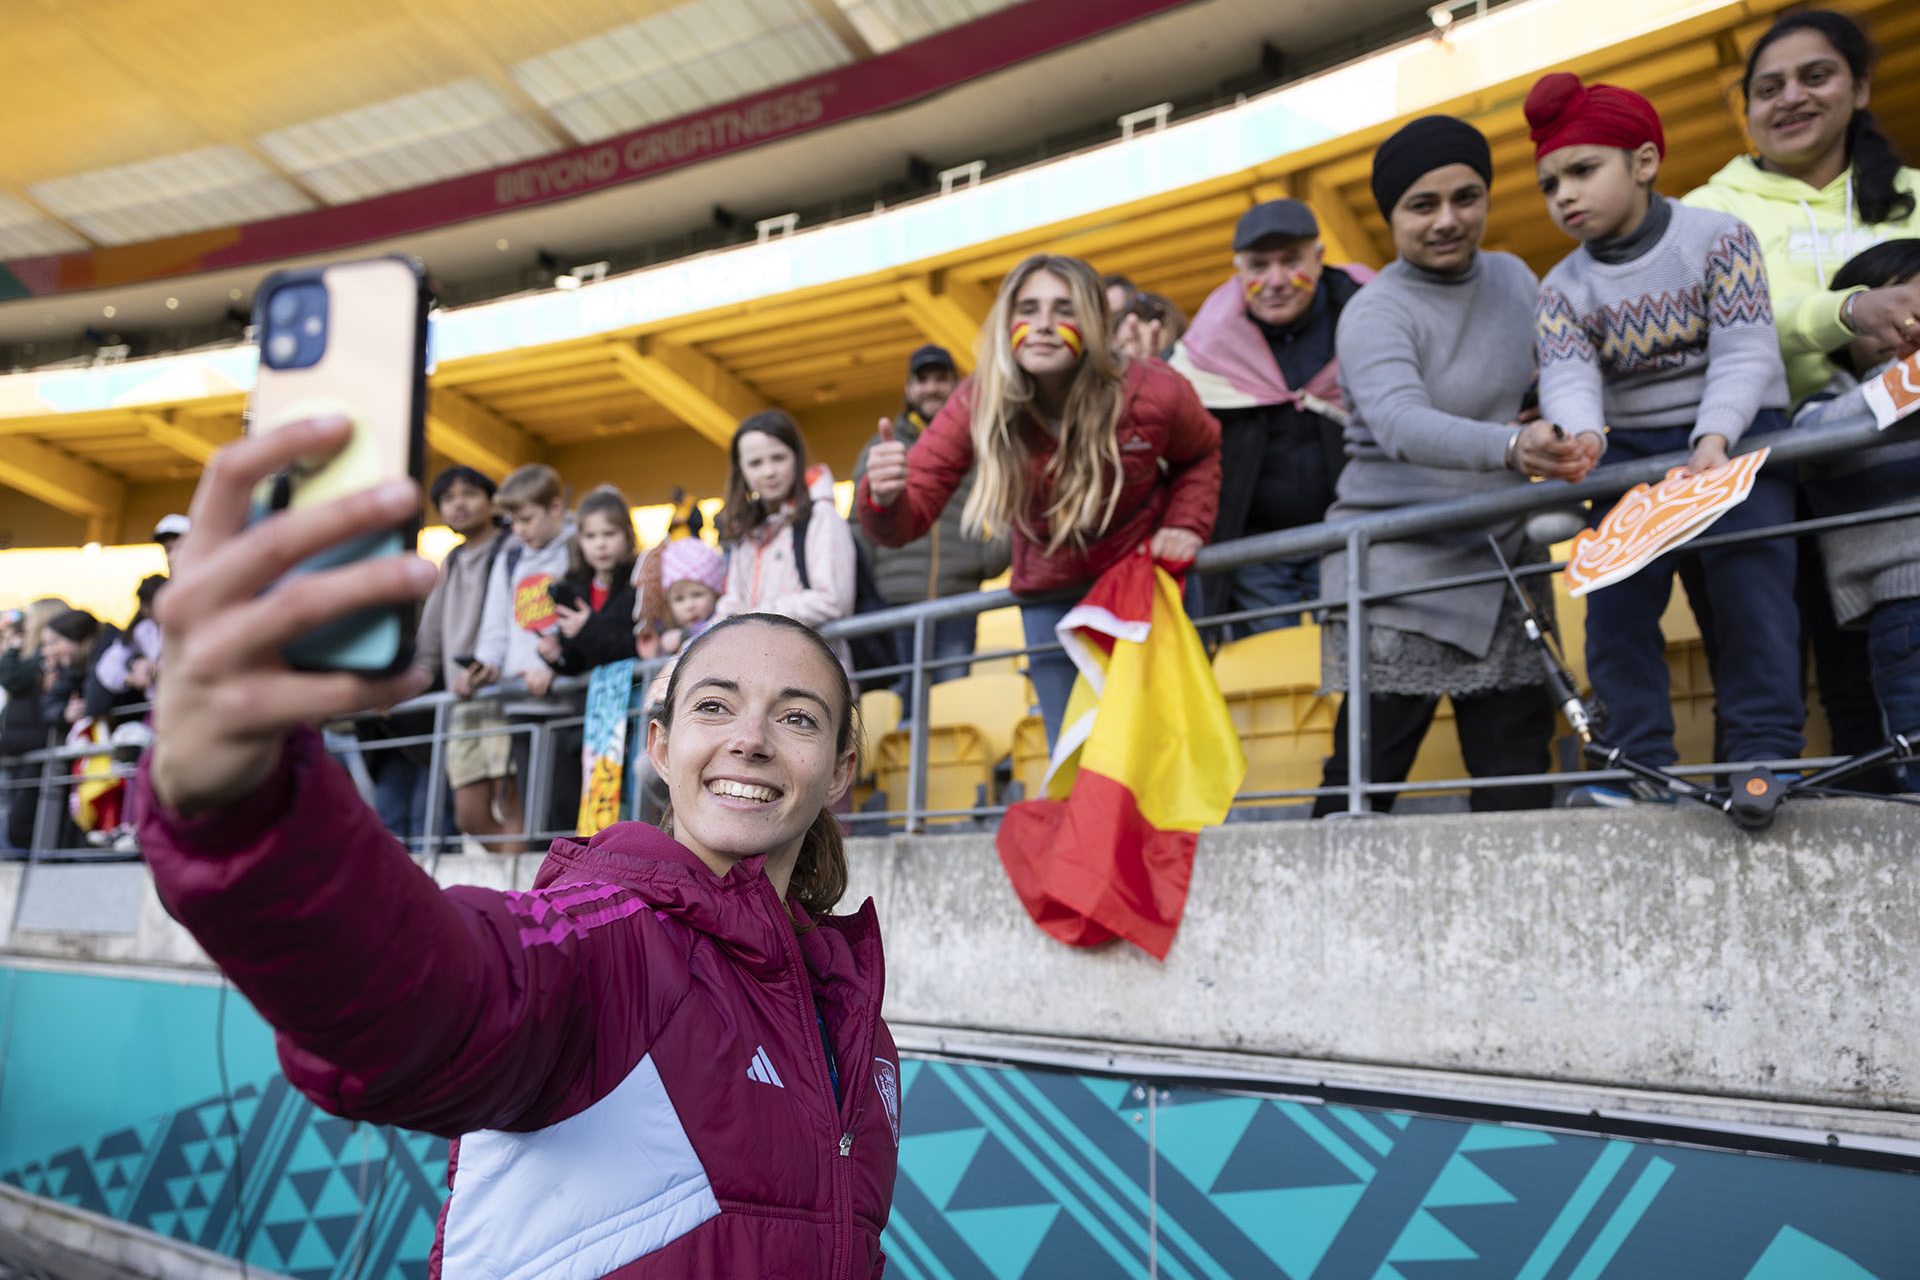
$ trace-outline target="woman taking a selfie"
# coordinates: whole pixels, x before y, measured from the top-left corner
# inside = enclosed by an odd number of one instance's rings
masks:
[[[433,567],[404,556],[273,582],[289,567],[344,540],[394,526],[420,503],[406,481],[246,525],[251,487],[295,461],[336,451],[348,430],[341,421],[303,423],[231,445],[209,463],[161,612],[170,668],[156,706],[141,840],[164,902],[272,1025],[288,1079],[329,1113],[454,1137],[450,1201],[441,1221],[441,1273],[645,1277],[879,1274],[900,1136],[898,1056],[880,1014],[884,971],[874,910],[827,916],[846,885],[845,853],[830,808],[856,768],[851,695],[843,668],[815,635],[787,619],[748,614],[712,628],[687,648],[648,733],[648,756],[672,793],[671,836],[634,822],[614,825],[587,842],[557,841],[530,893],[437,887],[383,830],[309,726],[418,693],[424,672],[383,679],[289,671],[278,651],[302,632],[356,610],[425,596]]]
[[[1079,259],[1037,254],[1008,274],[981,335],[979,371],[960,386],[910,450],[892,439],[890,422],[881,421],[882,442],[871,447],[855,508],[867,533],[883,545],[899,546],[925,535],[966,476],[976,475],[962,523],[970,537],[1013,530],[1012,588],[1016,595],[1043,597],[1084,590],[1104,571],[1142,546],[1176,570],[1191,562],[1212,531],[1220,486],[1219,427],[1186,379],[1155,359],[1130,359],[1112,347],[1101,278]],[[1062,651],[1028,655],[1028,670],[1052,745],[1057,739],[1076,669]],[[1055,627],[1075,601],[1022,603],[1023,624],[1028,648],[1056,644]]]

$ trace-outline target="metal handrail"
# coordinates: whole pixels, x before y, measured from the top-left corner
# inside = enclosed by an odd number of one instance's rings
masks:
[[[1639,483],[1658,481],[1687,457],[1677,453],[1605,467],[1578,484],[1543,481],[1370,515],[1255,535],[1201,549],[1193,571],[1209,575],[1268,561],[1344,549],[1347,554],[1345,591],[1334,597],[1194,619],[1202,630],[1261,617],[1296,615],[1336,606],[1348,613],[1348,783],[1342,787],[1247,795],[1245,800],[1346,793],[1349,812],[1363,812],[1369,795],[1392,791],[1450,790],[1500,784],[1503,778],[1374,783],[1368,780],[1366,608],[1377,601],[1494,581],[1502,576],[1498,568],[1379,591],[1366,587],[1366,549],[1373,544],[1517,518],[1537,510],[1614,496]],[[1000,588],[896,606],[830,622],[818,629],[829,640],[912,630],[912,653],[901,662],[854,675],[909,673],[910,752],[906,803],[902,809],[854,815],[855,821],[902,821],[908,831],[924,830],[928,818],[987,816],[1005,811],[999,804],[936,812],[925,804],[929,669],[1059,649],[1057,644],[937,660],[929,657],[932,624],[1012,605],[1078,598],[1078,590],[1024,598]],[[1920,436],[1920,418],[1881,431],[1864,411],[1842,423],[1776,432],[1750,443],[1770,447],[1768,470]],[[499,733],[498,728],[450,734],[447,710],[462,700],[440,691],[399,703],[391,712],[433,711],[432,735],[362,744],[363,753],[431,741],[427,830],[421,851],[437,857],[444,746],[450,737]],[[1688,544],[1695,549],[1766,537],[1786,536],[1920,515],[1919,500],[1853,514],[1792,522],[1737,534],[1708,535]],[[562,714],[509,729],[531,735],[529,782],[523,795],[529,830],[514,840],[549,834],[534,827],[552,752],[553,731],[579,723],[580,716]],[[62,783],[54,767],[111,750],[61,745],[0,763],[41,763],[46,787]],[[522,699],[529,696],[519,680],[481,690],[476,701]],[[587,677],[559,677],[553,681],[552,695],[584,692]],[[638,682],[649,683],[668,658],[640,662]],[[1594,770],[1577,774],[1580,780],[1625,778],[1622,771]],[[1536,563],[1518,570],[1523,576],[1553,572],[1557,565]]]

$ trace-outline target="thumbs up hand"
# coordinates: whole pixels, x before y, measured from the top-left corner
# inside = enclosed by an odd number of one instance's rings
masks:
[[[905,489],[908,477],[908,451],[906,445],[895,439],[892,420],[888,417],[879,420],[879,441],[868,452],[866,476],[869,498],[877,507],[890,507]]]

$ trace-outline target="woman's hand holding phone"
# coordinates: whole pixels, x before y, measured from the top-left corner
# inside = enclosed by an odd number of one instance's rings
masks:
[[[390,481],[313,507],[280,512],[251,526],[247,523],[254,486],[300,460],[332,455],[346,443],[351,426],[344,418],[305,421],[236,442],[217,452],[203,473],[191,507],[193,526],[176,551],[171,582],[155,606],[165,639],[168,679],[157,687],[150,778],[159,802],[185,815],[239,801],[270,777],[287,733],[296,726],[388,706],[426,690],[432,675],[415,667],[388,677],[293,672],[281,656],[281,647],[325,623],[369,607],[421,600],[438,576],[433,565],[412,555],[385,557],[280,580],[296,564],[343,541],[393,528],[419,510],[420,490],[411,480]]]
[[[589,603],[581,602],[571,605],[562,603],[556,604],[555,609],[558,629],[562,636],[568,639],[576,637],[594,613]]]

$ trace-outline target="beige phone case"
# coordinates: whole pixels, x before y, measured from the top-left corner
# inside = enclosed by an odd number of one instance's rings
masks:
[[[319,280],[327,291],[326,346],[315,364],[302,368],[271,368],[263,357],[250,407],[250,432],[262,433],[314,417],[341,415],[353,422],[353,434],[343,452],[315,468],[294,468],[280,480],[266,482],[256,494],[256,519],[282,506],[295,509],[326,502],[396,477],[422,478],[426,299],[419,265],[403,258],[390,257],[351,262],[313,270],[277,273],[262,284],[256,303],[256,323],[262,330],[270,299],[280,287]],[[303,636],[284,651],[296,668],[374,673],[398,670],[411,660],[415,609],[397,606],[358,613]],[[298,565],[291,573],[305,573],[414,549],[419,523],[416,516],[402,528],[335,547]]]

